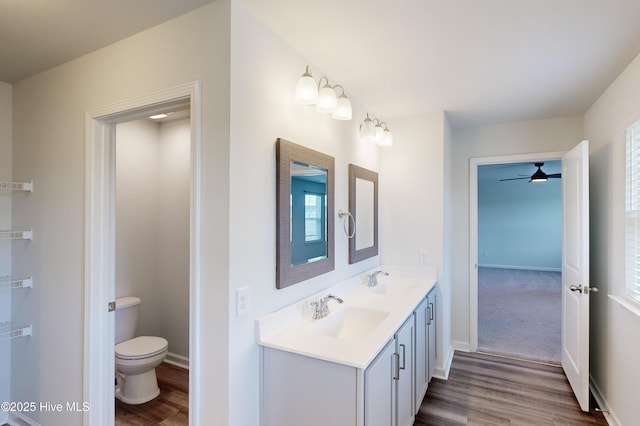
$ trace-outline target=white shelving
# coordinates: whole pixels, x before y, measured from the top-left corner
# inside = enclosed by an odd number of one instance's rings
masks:
[[[14,322],[6,322],[0,321],[0,342],[22,337],[32,336],[32,325],[28,325],[18,324]],[[32,277],[24,278],[17,278],[3,275],[0,279],[0,290],[11,290],[27,288],[32,288],[33,284]],[[33,229],[27,230],[0,230],[0,240],[33,240]],[[33,182],[18,182],[0,181],[0,190],[4,190],[26,192],[33,192]]]
[[[0,189],[2,189],[18,191],[33,192],[33,183],[32,181],[28,182],[1,182],[0,180]]]
[[[10,340],[15,338],[31,336],[32,334],[32,325],[18,325],[14,323],[8,322],[0,322],[0,341]]]
[[[33,240],[33,230],[0,230],[0,240]]]
[[[33,282],[32,277],[20,279],[11,279],[6,277],[4,278],[0,278],[0,289],[12,290],[13,289],[32,288]]]

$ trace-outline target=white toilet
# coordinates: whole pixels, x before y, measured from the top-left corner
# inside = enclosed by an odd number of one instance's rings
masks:
[[[143,336],[135,337],[136,326],[141,299],[137,297],[125,297],[116,299],[115,328],[115,358],[116,382],[115,397],[128,404],[140,404],[150,401],[159,395],[160,391],[158,387],[155,369],[165,358],[168,348],[168,342],[165,338],[150,336]]]

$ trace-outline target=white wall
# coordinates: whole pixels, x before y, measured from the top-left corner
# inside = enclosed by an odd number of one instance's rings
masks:
[[[600,288],[600,293],[591,297],[591,375],[619,426],[637,424],[638,402],[638,385],[640,381],[640,370],[637,363],[640,357],[640,308],[636,305],[635,310],[629,310],[607,295],[622,296],[624,291],[625,269],[624,259],[625,187],[625,128],[640,118],[640,57],[637,57],[611,85],[584,115],[584,135],[590,142],[590,152],[591,284]]]
[[[230,260],[229,327],[231,359],[229,364],[231,405],[229,424],[236,426],[251,426],[259,424],[259,349],[255,339],[255,319],[297,301],[378,264],[379,258],[375,257],[353,265],[348,265],[348,240],[337,217],[337,209],[348,209],[348,162],[379,172],[377,147],[359,142],[358,127],[366,112],[352,97],[353,121],[340,121],[316,112],[314,108],[294,104],[293,99],[295,84],[308,64],[315,78],[321,78],[323,72],[296,52],[256,19],[240,3],[234,3],[232,10],[231,119]],[[335,158],[335,261],[334,271],[280,290],[275,288],[276,242],[276,181],[275,140],[279,137],[324,153]],[[248,286],[250,295],[250,311],[242,316],[236,317],[235,306],[236,289]]]
[[[199,373],[202,388],[194,389],[203,400],[200,424],[228,424],[229,354],[228,223],[229,161],[230,0],[219,0],[204,7],[100,50],[15,84],[13,88],[13,174],[15,179],[34,179],[37,190],[22,203],[13,205],[14,227],[33,226],[36,237],[26,250],[14,250],[13,266],[15,274],[32,273],[37,283],[15,320],[24,319],[34,324],[34,337],[12,346],[12,398],[17,401],[40,401],[61,402],[83,400],[84,302],[85,134],[85,115],[88,110],[197,80],[202,80],[202,201],[200,293],[202,331],[198,337],[202,360]],[[34,413],[33,418],[45,426],[82,425],[82,414],[65,413]]]
[[[452,190],[452,221],[451,248],[452,252],[451,265],[451,285],[452,297],[451,306],[456,308],[452,313],[451,331],[453,344],[462,347],[468,346],[470,342],[469,317],[469,158],[545,152],[567,151],[582,140],[582,117],[558,118],[471,128],[455,129],[453,133],[452,165],[453,169]]]
[[[160,124],[160,161],[159,188],[158,269],[157,281],[161,303],[159,323],[159,335],[169,340],[169,354],[184,357],[189,357],[189,261],[190,249],[189,245],[190,219],[190,147],[191,139],[189,118]]]
[[[161,308],[157,283],[159,262],[158,255],[158,230],[161,226],[157,215],[160,190],[158,183],[160,173],[159,160],[159,125],[145,120],[139,120],[116,125],[116,243],[115,280],[115,297],[136,296],[142,299],[138,317],[137,334],[142,335],[159,335],[159,312]]]
[[[11,181],[12,174],[12,85],[0,82],[0,181]],[[0,342],[0,401],[10,401],[11,360],[10,355],[10,342]],[[11,191],[1,190],[0,195],[0,230],[11,229],[12,221],[11,222],[12,196]],[[0,280],[4,277],[11,276],[11,241],[0,241]],[[0,323],[11,321],[11,304],[12,294],[5,290],[0,290]],[[0,425],[9,419],[7,413],[0,411]]]
[[[478,173],[478,266],[553,271],[560,271],[562,264],[562,183],[560,179],[552,179],[540,184],[530,184],[527,179],[505,182],[501,182],[497,179],[482,177],[484,166],[480,166]]]
[[[185,119],[163,123],[157,123],[144,119],[116,125],[116,297],[137,296],[142,298],[138,321],[137,334],[165,337],[169,342],[169,354],[185,357],[189,355],[189,245],[190,121]]]
[[[445,152],[446,136],[450,129],[443,111],[429,115],[412,117],[394,118],[392,130],[394,137],[394,146],[381,152],[380,198],[379,203],[380,225],[380,240],[382,263],[436,267],[441,294],[437,311],[439,327],[437,347],[438,368],[442,370],[449,355],[450,347],[448,336],[449,312],[449,283],[444,271],[445,205]],[[427,263],[420,264],[420,250],[427,251]]]

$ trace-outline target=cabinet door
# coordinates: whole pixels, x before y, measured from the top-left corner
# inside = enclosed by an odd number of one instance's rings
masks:
[[[427,323],[428,339],[428,381],[430,381],[434,373],[436,361],[436,293],[432,290],[427,298],[429,304],[427,311],[428,319]]]
[[[414,355],[414,321],[412,317],[406,321],[396,334],[396,350],[399,367],[399,378],[396,384],[397,388],[396,395],[396,426],[412,426],[414,418]]]
[[[395,352],[395,341],[391,340],[365,371],[365,407],[364,424],[367,426],[395,426],[395,392],[397,356]]]
[[[415,326],[415,397],[414,404],[415,412],[417,413],[428,387],[429,377],[428,333],[428,312],[429,302],[426,297],[419,305],[414,312]]]

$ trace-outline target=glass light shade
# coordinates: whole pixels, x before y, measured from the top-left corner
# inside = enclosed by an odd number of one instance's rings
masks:
[[[328,84],[327,84],[321,88],[319,92],[316,107],[316,111],[323,113],[332,113],[335,111],[337,104],[337,98],[335,92],[332,87]]]
[[[302,75],[298,81],[296,88],[295,95],[295,99],[296,103],[304,105],[312,105],[316,103],[318,98],[318,89],[315,81],[308,71]]]
[[[346,95],[342,94],[337,100],[336,108],[332,115],[333,119],[344,120],[352,120],[352,107],[350,101]]]
[[[384,130],[380,124],[375,125],[375,131],[374,142],[380,145],[384,142]]]
[[[373,121],[367,116],[364,121],[360,127],[360,137],[362,141],[369,142],[374,142],[375,132]]]
[[[383,141],[384,142],[380,143],[380,146],[392,146],[393,144],[393,138],[391,132],[386,127],[384,130]]]

